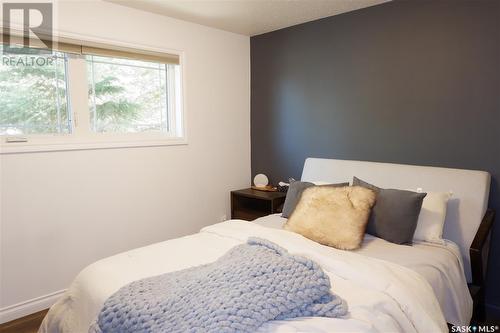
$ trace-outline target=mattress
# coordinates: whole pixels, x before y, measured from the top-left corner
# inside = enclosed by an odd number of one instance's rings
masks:
[[[391,262],[408,268],[418,273],[427,280],[432,287],[447,322],[451,324],[461,325],[472,317],[472,301],[465,278],[462,260],[458,246],[454,243],[447,240],[442,244],[419,242],[415,243],[411,246],[394,244],[373,236],[366,234],[361,248],[355,252],[366,256]],[[270,228],[281,229],[287,219],[278,214],[273,214],[252,221],[262,226]]]
[[[412,269],[391,261],[357,252],[339,250],[318,244],[297,234],[279,228],[284,221],[278,216],[272,216],[254,222],[232,220],[205,227],[198,233],[125,252],[93,263],[80,272],[67,291],[49,311],[40,328],[40,333],[73,333],[86,332],[97,317],[106,299],[122,287],[136,280],[212,262],[221,256],[234,246],[245,242],[250,237],[257,237],[269,240],[284,248],[291,254],[304,256],[313,260],[323,269],[330,279],[333,293],[344,299],[348,304],[349,312],[346,316],[339,318],[308,317],[268,322],[259,328],[259,332],[441,332],[447,332],[446,319],[429,280]],[[470,315],[465,315],[468,299],[463,298],[464,308],[458,308],[461,325],[468,323]],[[451,291],[456,297],[460,298],[460,291]],[[377,248],[368,241],[367,247]]]

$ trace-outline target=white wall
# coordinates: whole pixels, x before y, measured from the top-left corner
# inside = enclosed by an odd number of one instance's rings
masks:
[[[229,214],[229,191],[250,185],[250,115],[249,38],[104,2],[60,2],[57,15],[57,29],[61,31],[161,48],[179,49],[185,52],[186,106],[189,144],[181,146],[91,150],[0,155],[1,216],[0,225],[0,320],[5,321],[42,308],[55,299],[49,295],[66,288],[80,270],[93,261],[125,250],[196,232],[203,226],[218,222],[221,216]]]

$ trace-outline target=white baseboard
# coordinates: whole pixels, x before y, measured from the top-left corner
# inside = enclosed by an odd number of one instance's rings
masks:
[[[20,303],[5,307],[0,309],[0,324],[20,318],[28,315],[48,308],[52,306],[62,295],[66,290],[61,290],[52,293],[29,300]]]

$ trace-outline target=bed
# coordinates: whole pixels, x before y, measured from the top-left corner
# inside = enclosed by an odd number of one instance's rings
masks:
[[[449,204],[444,233],[444,244],[416,243],[411,246],[393,244],[366,234],[361,249],[354,251],[344,251],[324,246],[281,228],[285,220],[278,215],[272,215],[253,221],[231,220],[206,227],[196,234],[151,245],[106,258],[88,266],[77,276],[64,296],[50,310],[40,328],[40,332],[87,332],[107,299],[121,287],[136,280],[212,262],[236,245],[244,243],[250,237],[258,237],[271,241],[292,253],[310,258],[320,265],[330,279],[333,292],[343,298],[349,304],[349,314],[340,318],[307,317],[268,322],[259,328],[259,332],[446,332],[447,324],[468,325],[472,314],[472,301],[466,284],[473,281],[469,250],[487,208],[490,177],[487,172],[380,163],[308,158],[305,163],[301,179],[306,181],[342,182],[358,176],[386,187],[405,189],[420,188],[430,191],[453,191],[453,199]]]

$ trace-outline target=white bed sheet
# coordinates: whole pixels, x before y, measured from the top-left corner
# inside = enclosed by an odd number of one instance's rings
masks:
[[[421,275],[405,267],[383,260],[347,251],[338,250],[321,245],[294,233],[278,229],[262,227],[255,223],[238,220],[232,220],[204,228],[200,233],[155,244],[123,253],[99,261],[85,268],[76,278],[66,293],[50,310],[42,324],[39,332],[62,333],[68,332],[75,333],[86,332],[91,324],[96,318],[105,300],[121,287],[133,281],[147,277],[183,269],[197,265],[213,262],[232,247],[245,241],[251,236],[265,238],[284,247],[291,253],[308,257],[317,262],[329,276],[332,284],[332,292],[345,299],[349,307],[349,314],[342,318],[320,318],[316,317],[300,318],[283,321],[272,321],[263,325],[259,332],[424,332],[447,332],[446,322],[432,288]]]
[[[415,243],[411,246],[394,244],[373,236],[366,234],[361,248],[354,252],[370,257],[388,261],[408,268],[422,275],[432,287],[443,312],[444,316],[448,323],[456,325],[468,325],[472,314],[473,303],[467,285],[462,260],[458,246],[450,240],[440,244],[421,242]],[[254,220],[253,222],[265,227],[280,229],[287,219],[278,214],[273,214]]]

